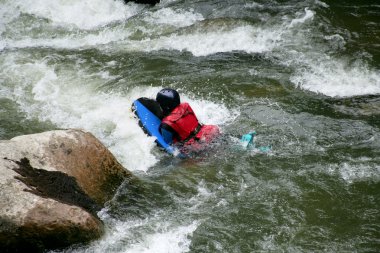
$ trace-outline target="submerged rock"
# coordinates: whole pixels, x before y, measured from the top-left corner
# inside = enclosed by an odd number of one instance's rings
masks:
[[[147,4],[154,5],[160,2],[160,0],[124,0],[125,3],[132,2],[138,3],[141,4]]]
[[[38,252],[48,249],[60,248],[76,243],[85,242],[101,236],[103,232],[103,224],[96,215],[105,202],[113,197],[117,188],[123,180],[132,176],[117,161],[114,157],[92,134],[79,130],[61,130],[17,137],[7,141],[0,141],[0,252]]]

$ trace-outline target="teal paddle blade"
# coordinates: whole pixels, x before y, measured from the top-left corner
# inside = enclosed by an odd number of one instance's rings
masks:
[[[256,147],[255,140],[255,138],[253,138],[257,135],[256,131],[252,131],[252,132],[242,135],[240,142],[243,148],[247,150],[252,150],[256,152],[259,152],[266,153],[271,151],[271,146],[262,146]]]
[[[247,134],[244,134],[241,138],[241,143],[244,148],[253,148],[255,147],[254,138],[255,134],[256,136],[256,131],[254,131]]]

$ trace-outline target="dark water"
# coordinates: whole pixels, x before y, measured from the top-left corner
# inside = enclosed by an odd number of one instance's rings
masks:
[[[61,1],[12,1],[0,0],[0,139],[9,139],[18,135],[71,127],[83,128],[95,134],[111,151],[123,165],[140,178],[139,184],[121,186],[118,193],[99,214],[107,227],[105,237],[88,245],[79,245],[63,251],[68,252],[374,252],[380,251],[380,5],[377,1],[214,1],[164,1],[153,7],[109,0]],[[133,100],[142,96],[152,97],[163,87],[173,87],[180,91],[183,101],[189,101],[202,123],[219,124],[223,132],[223,138],[208,151],[194,158],[183,160],[170,157],[156,148],[154,140],[144,135],[129,109]],[[272,152],[263,154],[257,151],[244,151],[235,146],[236,137],[254,129],[258,132],[257,145],[272,145]]]

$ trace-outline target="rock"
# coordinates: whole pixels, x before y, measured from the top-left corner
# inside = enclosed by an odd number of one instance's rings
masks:
[[[114,157],[92,134],[79,130],[60,130],[36,134],[16,137],[8,141],[0,141],[0,252],[40,252],[46,249],[51,249],[63,247],[76,243],[85,242],[100,237],[103,232],[103,224],[95,214],[106,201],[111,199],[121,182],[132,175],[123,168]]]
[[[160,0],[124,0],[125,3],[132,2],[138,3],[141,4],[147,4],[154,5],[160,2]]]

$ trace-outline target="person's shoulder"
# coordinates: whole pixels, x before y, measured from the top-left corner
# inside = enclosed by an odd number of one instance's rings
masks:
[[[188,102],[184,102],[180,104],[182,106],[180,107],[187,108],[187,107],[191,108],[190,104]]]
[[[182,107],[186,112],[186,110],[189,111],[193,112],[193,110],[189,103],[185,102],[183,104],[182,102]]]

